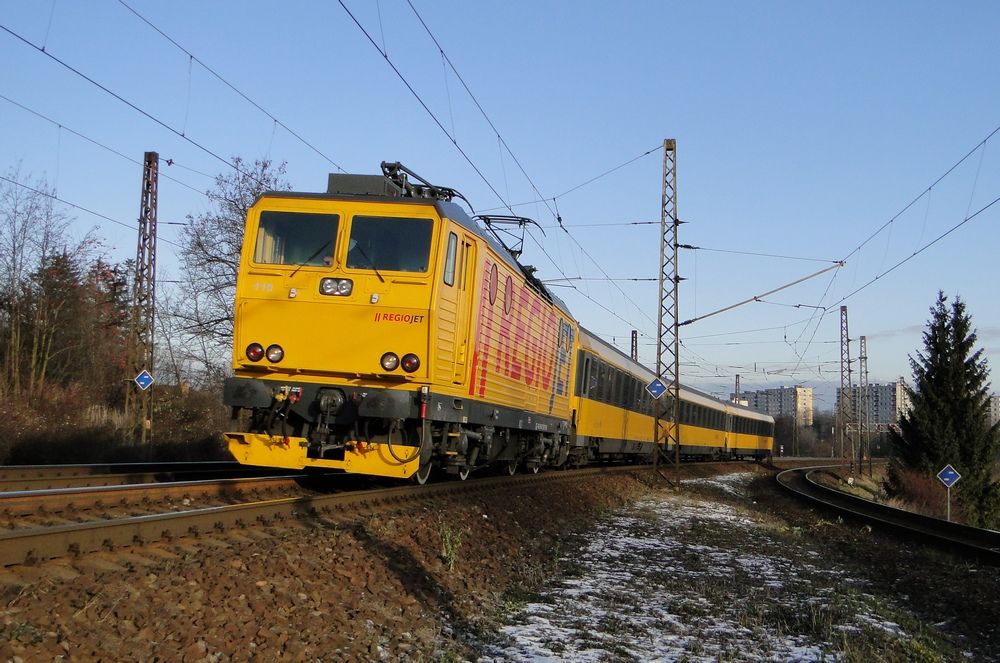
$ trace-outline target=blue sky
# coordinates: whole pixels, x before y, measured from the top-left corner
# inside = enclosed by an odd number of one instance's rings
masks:
[[[251,105],[115,0],[3,2],[0,6],[0,94],[53,120],[55,125],[0,98],[0,172],[44,177],[62,199],[120,221],[124,227],[71,208],[79,235],[96,226],[113,261],[134,256],[141,168],[73,134],[69,129],[141,162],[146,149],[174,160],[160,178],[160,281],[176,277],[176,222],[209,209],[203,192],[227,166],[193,143],[222,157],[287,161],[288,178],[296,190],[322,191],[330,171],[376,173],[381,160],[399,160],[429,180],[459,189],[479,211],[510,204],[545,227],[527,240],[522,262],[537,266],[541,279],[586,278],[555,289],[585,326],[628,349],[630,329],[641,330],[641,360],[655,361],[656,283],[644,281],[605,282],[604,278],[647,279],[657,276],[658,226],[623,223],[659,220],[662,153],[657,150],[577,190],[577,186],[676,137],[681,241],[704,249],[681,253],[681,318],[691,319],[787,284],[849,256],[844,267],[746,306],[683,327],[682,379],[711,393],[727,394],[738,372],[744,389],[800,384],[816,387],[818,408],[829,408],[839,377],[839,304],[848,305],[851,338],[866,335],[872,382],[906,376],[938,289],[966,300],[992,368],[1000,367],[1000,309],[995,304],[1000,202],[868,287],[853,292],[1000,196],[1000,133],[929,190],[936,180],[1000,126],[1000,5],[989,2],[808,2],[411,2],[498,131],[506,150],[405,0],[343,1],[444,127],[445,134],[338,2],[265,3],[128,0],[128,5],[316,148],[319,154]],[[170,131],[48,57],[57,57],[168,126]],[[490,184],[485,183],[451,141],[453,137]],[[570,233],[554,228],[555,205]],[[892,219],[891,223],[856,253],[858,245]],[[752,256],[721,251],[775,254],[791,258]]]

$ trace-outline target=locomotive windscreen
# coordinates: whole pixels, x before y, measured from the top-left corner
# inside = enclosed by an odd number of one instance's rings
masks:
[[[355,216],[352,220],[346,267],[354,269],[373,269],[383,271],[425,272],[428,268],[433,223],[433,219],[366,216]]]
[[[317,266],[331,264],[334,251],[340,215],[330,214],[314,214],[291,212],[263,211],[261,215],[254,252],[254,262],[260,264],[311,265]]]

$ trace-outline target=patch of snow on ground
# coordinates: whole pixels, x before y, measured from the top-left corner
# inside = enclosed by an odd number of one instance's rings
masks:
[[[735,473],[699,478],[685,479],[680,482],[683,484],[700,485],[704,485],[719,489],[723,491],[744,499],[748,499],[747,484],[755,475],[750,472]]]
[[[774,541],[768,531],[731,507],[678,495],[664,495],[638,503],[597,527],[580,554],[561,560],[570,575],[512,616],[501,632],[507,644],[491,647],[481,661],[571,661],[594,662],[611,660],[768,661],[840,660],[830,643],[799,633],[831,611],[821,598],[833,584],[843,582],[840,571],[795,565],[788,560],[789,542]],[[851,627],[876,623],[888,631],[891,627],[870,613]],[[748,481],[748,473],[741,484],[730,476],[720,483],[736,492]]]

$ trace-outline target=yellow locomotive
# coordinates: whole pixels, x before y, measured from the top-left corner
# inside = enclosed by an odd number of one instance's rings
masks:
[[[518,263],[499,238],[490,236],[454,202],[457,191],[432,185],[399,164],[382,163],[383,176],[331,175],[326,194],[277,192],[263,195],[248,212],[236,294],[232,377],[225,382],[224,398],[241,430],[224,434],[234,457],[243,464],[300,469],[309,467],[426,481],[434,467],[463,479],[475,468],[497,464],[513,474],[519,465],[533,472],[544,466],[580,465],[596,459],[649,458],[653,451],[652,400],[645,388],[653,374],[579,326],[564,304]],[[687,456],[764,456],[773,443],[773,419],[687,390],[682,392],[682,453]]]

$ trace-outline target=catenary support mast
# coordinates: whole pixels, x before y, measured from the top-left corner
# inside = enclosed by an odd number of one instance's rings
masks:
[[[852,393],[853,389],[850,360],[847,305],[842,305],[840,309],[840,317],[841,321],[840,330],[841,351],[840,370],[840,397],[838,405],[838,436],[840,443],[840,457],[845,457],[846,438],[850,438],[850,465],[853,470],[855,459],[854,441],[852,435],[855,420]]]
[[[146,152],[144,160],[137,247],[132,297],[129,344],[127,348],[129,379],[126,389],[126,412],[132,433],[132,439],[144,443],[150,442],[152,438],[152,386],[143,389],[132,380],[144,372],[151,376],[153,372],[153,342],[155,307],[155,281],[158,172],[158,152]]]
[[[661,200],[659,296],[656,374],[666,387],[665,394],[655,401],[654,435],[657,451],[654,455],[654,463],[658,465],[661,454],[667,462],[671,461],[669,453],[672,448],[676,487],[680,485],[679,475],[680,457],[680,382],[678,288],[680,279],[677,268],[678,252],[678,229],[680,222],[677,216],[676,139],[664,139],[662,196]],[[664,427],[660,423],[666,419]]]

